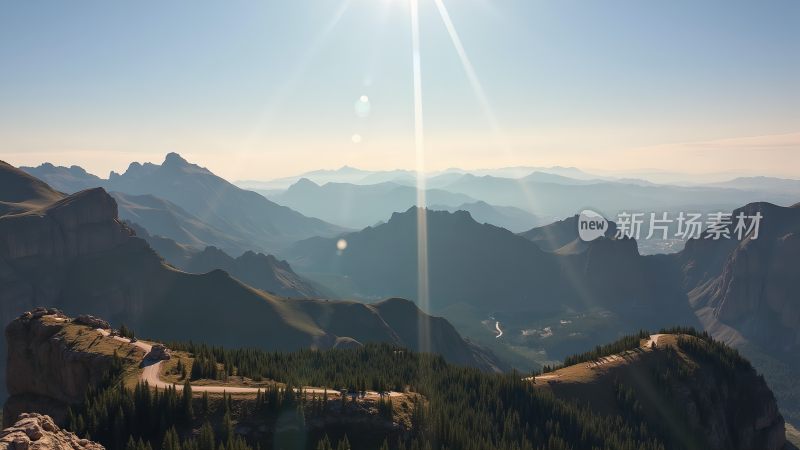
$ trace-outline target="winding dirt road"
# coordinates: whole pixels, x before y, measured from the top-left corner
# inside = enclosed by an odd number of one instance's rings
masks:
[[[590,362],[586,364],[586,368],[593,368],[617,361],[620,361],[624,359],[621,355],[609,355]],[[654,334],[649,336],[648,340],[644,344],[639,347],[646,350],[651,348],[654,343],[657,348],[659,339],[665,334]],[[539,381],[543,381],[557,379],[561,376],[557,373],[550,373],[541,375],[535,377],[535,380]],[[524,380],[530,381],[533,377],[529,377]]]
[[[147,358],[152,350],[152,345],[143,341],[138,340],[132,343],[129,339],[118,336],[113,336],[112,338],[129,344],[139,348],[145,352],[145,356],[142,362],[143,371],[139,381],[145,381],[152,387],[159,389],[165,389],[173,387],[178,391],[183,391],[183,384],[168,383],[160,379],[160,373],[163,360],[152,361]],[[264,391],[264,388],[227,386],[200,386],[192,384],[192,394],[206,392],[210,393],[245,394],[256,394],[259,390]],[[327,394],[330,396],[341,396],[340,392],[336,390],[312,387],[302,387],[303,391],[310,394]],[[381,393],[374,391],[367,391],[366,397],[381,397]],[[106,337],[111,337],[110,330],[97,329],[97,332]],[[404,394],[397,392],[389,392],[390,397],[402,396]],[[300,389],[295,389],[295,391],[300,391]]]

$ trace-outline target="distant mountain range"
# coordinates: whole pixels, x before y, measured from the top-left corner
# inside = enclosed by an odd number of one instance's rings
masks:
[[[512,206],[527,210],[539,215],[562,217],[570,216],[587,207],[611,217],[622,211],[634,212],[669,211],[729,211],[744,203],[765,200],[765,192],[745,188],[707,186],[694,186],[690,187],[609,181],[571,181],[563,177],[556,179],[549,175],[545,177],[535,174],[519,179],[515,179],[486,176],[481,177],[467,174],[439,188],[456,193],[461,193],[494,205]],[[774,203],[789,205],[795,202],[796,196],[789,192],[770,192],[766,199]]]
[[[587,207],[612,218],[622,211],[635,212],[694,212],[729,211],[744,203],[766,201],[785,206],[793,204],[800,194],[800,181],[766,177],[746,177],[708,184],[696,183],[679,185],[659,184],[639,178],[617,178],[590,174],[574,168],[513,167],[504,169],[467,171],[459,169],[450,169],[428,175],[426,185],[430,192],[427,204],[439,209],[453,210],[458,205],[452,201],[437,201],[436,196],[461,194],[471,198],[467,203],[483,202],[495,208],[513,207],[546,219],[570,216]],[[356,228],[376,223],[388,216],[389,212],[371,205],[377,202],[371,198],[386,193],[386,187],[378,182],[415,187],[415,173],[406,171],[375,172],[346,167],[335,171],[317,171],[272,182],[250,182],[242,184],[258,190],[279,203],[284,203],[312,216],[318,216],[334,223],[344,224],[348,217],[365,215],[364,220],[353,220],[350,226]],[[395,211],[401,211],[417,202],[407,193],[404,202],[388,201]],[[332,199],[337,210],[318,205],[317,194]],[[365,198],[369,199],[362,211],[352,206]],[[496,220],[490,223],[503,227],[510,222]],[[512,230],[519,231],[531,228],[533,224],[528,224],[525,228]],[[322,185],[319,189],[313,189],[313,184]]]
[[[333,170],[317,170],[303,173],[299,175],[263,181],[249,180],[235,181],[236,185],[246,189],[256,190],[277,191],[284,190],[304,178],[319,184],[334,183],[343,183],[369,185],[390,182],[412,186],[416,186],[416,171],[398,169],[385,171],[375,170],[365,170],[347,166]],[[450,168],[445,170],[433,172],[428,174],[429,181],[438,178],[455,177],[469,173],[477,175],[490,175],[499,177],[518,178],[526,176],[534,172],[546,173],[579,179],[596,179],[601,177],[589,174],[573,167],[538,167],[518,166],[494,169],[484,169],[466,170],[458,168]],[[431,187],[435,187],[436,182],[430,183]]]
[[[333,236],[345,230],[318,219],[307,217],[289,208],[275,204],[257,193],[238,188],[204,168],[189,163],[177,154],[169,153],[162,165],[132,163],[124,174],[112,173],[108,180],[102,180],[75,167],[67,168],[46,165],[22,169],[47,182],[53,181],[55,189],[69,193],[90,187],[103,187],[107,190],[136,197],[126,197],[126,207],[122,208],[123,219],[134,221],[148,229],[159,230],[171,225],[174,229],[164,235],[184,244],[203,246],[212,245],[234,252],[243,249],[273,252],[298,240],[314,236]],[[205,225],[205,231],[196,234],[185,228],[187,221]],[[167,202],[141,196],[154,196]]]
[[[292,208],[304,214],[346,227],[360,229],[374,224],[389,217],[393,212],[405,210],[417,204],[417,190],[413,187],[390,182],[367,185],[361,185],[346,183],[327,183],[321,186],[304,177],[280,194],[271,196],[274,201]],[[429,203],[453,206],[473,202],[472,198],[462,194],[454,194],[446,191],[432,189],[425,192]]]
[[[334,346],[339,338],[346,338],[359,342],[389,342],[413,348],[414,341],[405,341],[401,336],[409,336],[426,322],[431,331],[431,351],[443,354],[453,362],[494,370],[503,366],[489,353],[462,339],[446,320],[422,314],[410,301],[396,299],[389,303],[406,317],[414,317],[413,324],[398,318],[381,316],[386,304],[368,305],[361,303],[318,300],[289,300],[251,288],[220,269],[201,275],[182,272],[165,264],[144,240],[134,237],[132,231],[118,219],[116,201],[101,188],[90,189],[68,196],[55,191],[42,182],[0,161],[0,201],[4,209],[0,223],[0,321],[7,322],[21,312],[38,305],[50,305],[72,313],[90,313],[108,318],[115,323],[124,323],[147,335],[164,340],[196,340],[225,346],[253,346],[278,350]],[[248,255],[246,259],[263,257]]]

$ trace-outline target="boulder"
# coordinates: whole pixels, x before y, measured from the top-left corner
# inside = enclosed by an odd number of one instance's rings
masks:
[[[103,446],[94,442],[80,438],[74,434],[58,428],[51,417],[34,413],[25,413],[20,415],[19,420],[12,426],[0,432],[0,450],[104,450]]]
[[[55,308],[37,307],[32,310],[25,312],[19,316],[24,320],[33,320],[38,319],[45,316],[53,316],[58,318],[67,319],[67,316],[63,312]]]
[[[161,344],[154,344],[151,350],[146,357],[146,359],[158,361],[163,360],[170,360],[171,356],[170,350],[165,346]]]
[[[92,328],[104,329],[105,330],[111,328],[110,323],[103,319],[90,315],[80,315],[73,320],[73,323],[88,326]]]

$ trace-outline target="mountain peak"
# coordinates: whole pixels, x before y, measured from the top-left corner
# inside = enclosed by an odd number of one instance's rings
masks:
[[[436,210],[425,208],[421,208],[417,206],[412,206],[404,212],[394,212],[387,223],[400,223],[412,220],[416,220],[417,215],[421,212],[425,214],[429,224],[433,221],[439,221],[448,220],[452,223],[466,223],[475,221],[470,212],[464,210],[448,211]]]
[[[171,152],[166,155],[164,162],[161,166],[172,166],[176,167],[189,165],[188,161],[175,152]]]
[[[303,177],[296,181],[289,189],[306,189],[317,188],[320,186],[308,178]]]

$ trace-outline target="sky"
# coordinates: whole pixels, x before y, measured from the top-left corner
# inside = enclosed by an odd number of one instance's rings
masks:
[[[16,165],[75,164],[104,177],[112,170],[123,171],[131,161],[159,162],[173,150],[231,180],[266,179],[346,165],[370,169],[415,168],[410,11],[409,0],[232,0],[223,2],[194,0],[115,2],[88,0],[79,2],[0,2],[0,159]],[[599,171],[665,170],[690,173],[737,172],[799,178],[800,160],[800,2],[793,0],[744,1],[740,0],[442,0],[472,68],[472,79],[450,37],[434,0],[419,0],[422,80],[426,167],[431,170],[459,167],[467,169],[527,165],[564,165]]]

